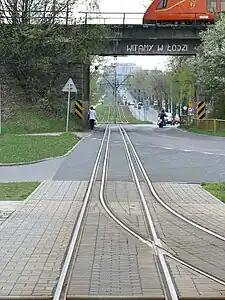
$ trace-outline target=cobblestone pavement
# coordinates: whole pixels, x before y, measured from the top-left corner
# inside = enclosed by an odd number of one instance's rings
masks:
[[[142,184],[143,191],[148,202],[155,226],[159,237],[168,248],[165,250],[171,249],[172,253],[179,258],[212,275],[225,281],[225,263],[224,259],[225,255],[225,243],[214,237],[190,225],[174,216],[161,206],[150,194],[145,184]]]
[[[158,194],[161,198],[167,204],[172,208],[184,216],[209,229],[225,237],[225,230],[224,232],[225,224],[225,207],[224,203],[220,201],[210,194],[203,189],[200,185],[194,184],[163,183],[155,183],[154,186]]]
[[[69,296],[90,295],[111,296],[132,296],[151,295],[151,297],[164,297],[163,294],[153,255],[152,249],[141,243],[126,233],[109,218],[102,209],[99,203],[99,184],[96,183],[94,192],[92,197],[91,204],[78,253],[76,262],[74,268],[69,291]]]
[[[47,296],[52,294],[52,290],[55,286],[57,282],[65,252],[73,229],[76,217],[83,199],[87,184],[86,182],[59,182],[47,181],[31,196],[29,201],[20,206],[0,227],[0,296],[40,296],[42,295]]]

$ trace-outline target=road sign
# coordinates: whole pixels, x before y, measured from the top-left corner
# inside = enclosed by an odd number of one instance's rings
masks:
[[[183,110],[186,111],[187,110],[187,106],[183,106]]]
[[[204,119],[206,116],[206,105],[205,101],[198,101],[198,119]]]
[[[81,119],[83,119],[83,106],[82,101],[78,100],[76,100],[75,103],[75,114]]]
[[[193,108],[193,101],[191,99],[188,103],[188,107],[191,108]]]
[[[75,84],[72,79],[73,78],[69,78],[69,79],[65,85],[62,90],[64,92],[73,92],[77,93],[77,89]]]
[[[66,128],[66,132],[68,132],[69,124],[69,118],[70,102],[70,93],[73,92],[77,93],[77,89],[72,79],[73,78],[69,78],[69,79],[65,85],[62,90],[63,92],[67,92],[68,94],[68,98],[67,113]]]

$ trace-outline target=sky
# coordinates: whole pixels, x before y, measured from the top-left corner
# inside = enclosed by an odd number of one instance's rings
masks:
[[[109,12],[114,13],[112,12],[121,13],[128,12],[137,13],[141,14],[133,15],[135,19],[132,20],[134,24],[139,23],[140,24],[142,19],[142,15],[150,4],[151,0],[110,0],[100,0],[100,12]],[[145,69],[165,69],[166,65],[168,61],[168,56],[129,56],[125,57],[118,57],[118,62],[134,63],[140,66]],[[115,18],[121,18],[121,15],[116,15]]]

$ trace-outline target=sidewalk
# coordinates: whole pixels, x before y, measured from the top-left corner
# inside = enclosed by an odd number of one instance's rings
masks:
[[[0,296],[51,296],[52,290],[55,286],[57,282],[66,250],[69,242],[76,218],[80,208],[87,185],[87,182],[73,182],[45,181],[30,197],[29,201],[20,206],[15,213],[0,226]]]

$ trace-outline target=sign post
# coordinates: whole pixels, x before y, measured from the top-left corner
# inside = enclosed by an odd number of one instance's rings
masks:
[[[2,133],[2,87],[0,83],[0,136]]]
[[[69,126],[69,118],[70,106],[70,102],[71,92],[73,92],[77,93],[77,89],[72,79],[73,78],[69,78],[69,79],[65,85],[62,90],[63,92],[67,92],[68,93],[68,97],[67,112],[66,128],[66,132],[68,132]]]

